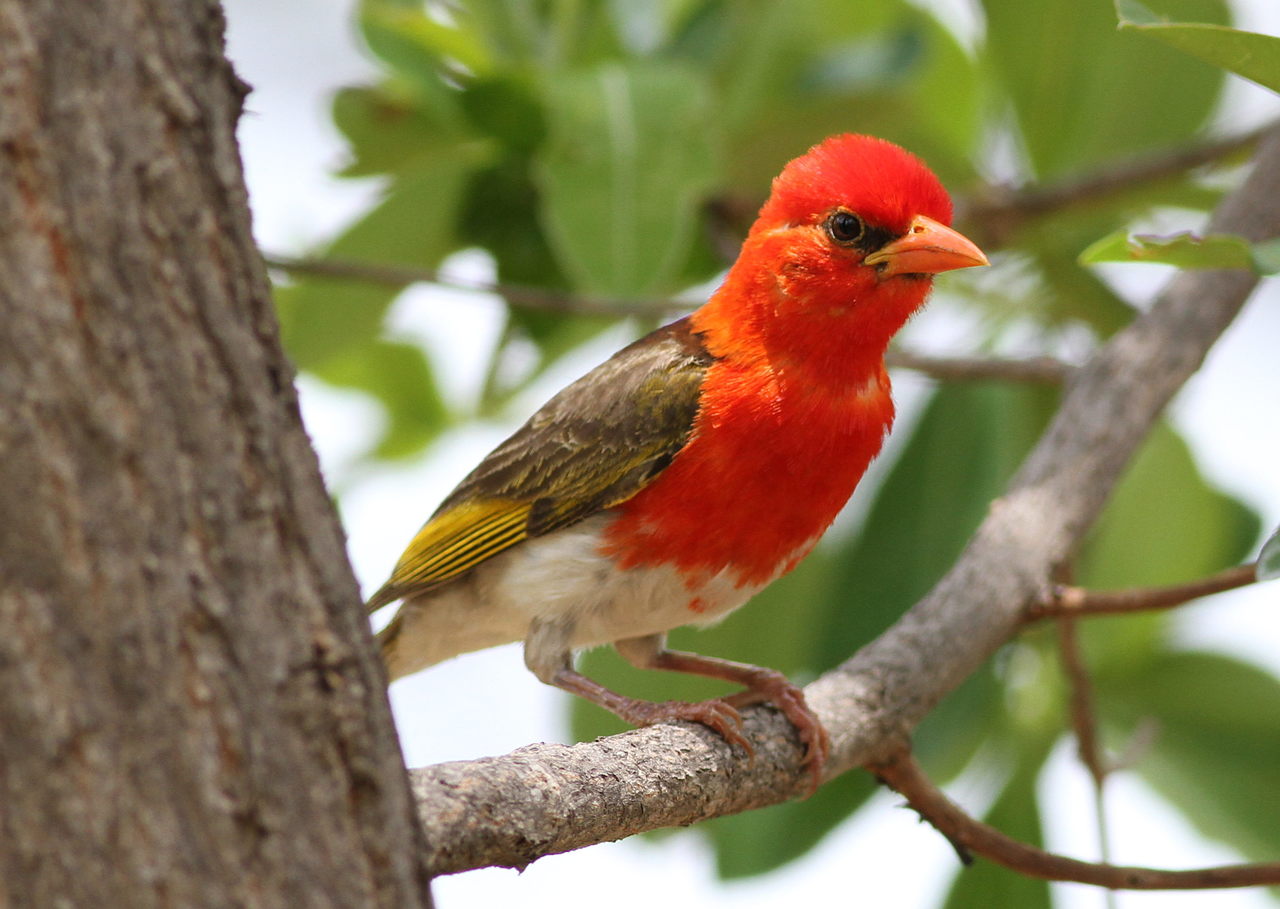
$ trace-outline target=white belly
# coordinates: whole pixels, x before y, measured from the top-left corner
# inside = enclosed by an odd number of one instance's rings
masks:
[[[743,604],[764,585],[738,586],[728,568],[691,586],[672,568],[659,566],[620,570],[598,551],[603,529],[615,515],[606,511],[563,530],[525,541],[481,564],[467,576],[402,605],[403,624],[387,659],[393,679],[462,653],[524,639],[534,620],[557,620],[571,625],[571,647],[578,649],[663,632],[683,625],[712,623]]]

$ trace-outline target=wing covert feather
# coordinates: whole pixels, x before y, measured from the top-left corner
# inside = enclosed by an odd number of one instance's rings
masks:
[[[389,582],[369,600],[369,610],[431,588],[467,572],[481,562],[524,540],[565,527],[634,496],[665,468],[687,440],[696,415],[703,377],[712,360],[686,318],[673,322],[630,345],[556,395],[478,465],[444,501],[404,552]]]

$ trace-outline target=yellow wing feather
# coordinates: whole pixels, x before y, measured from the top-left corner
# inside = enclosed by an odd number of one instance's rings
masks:
[[[462,503],[433,518],[414,537],[394,570],[390,583],[398,587],[429,587],[462,574],[482,561],[526,538],[531,504],[507,500],[488,500]]]
[[[696,417],[702,377],[712,360],[686,318],[667,326],[632,344],[554,397],[514,434],[488,455],[458,486],[411,542],[388,581],[366,604],[370,612],[398,599],[423,593],[464,574],[487,559],[528,538],[548,534],[629,499],[661,472],[685,443]]]

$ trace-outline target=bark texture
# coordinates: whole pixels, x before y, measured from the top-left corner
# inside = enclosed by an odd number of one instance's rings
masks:
[[[805,688],[806,697],[832,736],[827,777],[888,757],[905,743],[916,723],[1020,628],[1032,607],[1046,596],[1059,566],[1069,559],[1130,460],[1173,395],[1194,372],[1258,282],[1253,274],[1242,272],[1185,272],[1172,279],[1150,310],[1117,335],[1071,379],[1057,415],[1001,499],[996,502],[955,565],[935,588],[882,636]],[[438,765],[411,771],[420,814],[433,847],[428,862],[438,874],[491,865],[525,866],[538,857],[665,826],[675,826],[784,801],[804,788],[800,753],[777,711],[755,708],[744,712],[746,733],[758,750],[753,764],[708,730],[687,726],[658,726],[575,746],[537,745],[503,757]],[[1207,229],[1259,240],[1280,235],[1280,131],[1274,131],[1260,146],[1251,176],[1222,202]]]
[[[377,663],[335,518],[297,412],[290,367],[280,351],[263,268],[253,243],[234,133],[244,90],[222,55],[222,17],[216,2],[0,0],[0,704],[0,907],[413,906],[429,903],[423,852]]]

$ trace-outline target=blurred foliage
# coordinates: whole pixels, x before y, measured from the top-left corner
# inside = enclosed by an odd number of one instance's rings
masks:
[[[1280,529],[1276,529],[1268,539],[1262,548],[1258,562],[1258,576],[1260,580],[1269,580],[1280,577]]]
[[[920,153],[960,197],[983,198],[988,180],[1018,185],[1075,179],[1129,158],[1193,144],[1218,107],[1224,75],[1205,59],[1274,87],[1280,80],[1273,39],[1231,30],[1226,0],[1123,1],[1124,30],[1109,0],[981,0],[981,33],[959,35],[918,2],[720,0],[460,0],[450,3],[366,0],[359,5],[360,29],[384,76],[336,95],[332,116],[351,146],[345,175],[381,180],[380,201],[317,255],[434,270],[453,252],[478,246],[491,258],[497,285],[619,301],[668,296],[715,279],[784,161],[833,132],[881,134]],[[715,629],[673,633],[675,645],[776,667],[803,681],[829,668],[881,632],[943,574],[1046,424],[1058,395],[1043,389],[971,383],[937,388],[905,441],[860,526],[836,531],[804,564]],[[1280,786],[1280,683],[1257,668],[1218,655],[1177,651],[1171,640],[1169,615],[1095,619],[1081,629],[1108,739],[1119,749],[1146,717],[1160,722],[1159,740],[1133,767],[1206,834],[1259,858],[1274,841],[1274,822],[1260,794]],[[482,398],[469,407],[441,400],[433,362],[421,348],[394,338],[385,324],[397,290],[350,280],[299,276],[277,290],[286,344],[301,368],[332,384],[362,389],[384,405],[389,419],[375,457],[416,457],[449,426],[500,407],[553,363],[611,323],[607,317],[550,313],[510,303]],[[1134,256],[1128,230],[1156,210],[1177,211],[1192,227],[1219,195],[1221,182],[1203,169],[1158,176],[1105,195],[1022,215],[1013,231],[978,219],[960,228],[1004,248],[990,277],[950,276],[940,283],[979,313],[986,350],[1031,337],[1051,353],[1062,338],[1103,340],[1131,319],[1130,303],[1081,263],[1080,252],[1103,236],[1086,260]],[[1035,782],[1066,725],[1066,689],[1051,628],[1035,628],[1019,638],[938,707],[917,732],[916,745],[929,771],[944,781],[978,765],[1000,769],[987,818],[1030,843],[1042,839]],[[1151,436],[1080,556],[1078,580],[1101,587],[1167,583],[1207,573],[1249,557],[1258,522],[1240,503],[1209,487],[1177,432],[1165,424]],[[874,786],[864,774],[848,774],[807,800],[702,825],[726,877],[759,873],[801,855],[866,800]],[[1046,886],[981,863],[960,875],[946,906],[1048,906]],[[721,690],[707,681],[632,670],[608,650],[587,655],[586,672],[629,693],[656,698],[707,696]],[[1152,259],[1184,266],[1268,261],[1233,238],[1144,244]],[[613,717],[577,701],[574,731],[585,738],[621,728]],[[515,349],[536,353],[522,374],[496,368]]]
[[[1079,261],[1086,264],[1114,261],[1141,262],[1172,265],[1184,269],[1246,269],[1265,276],[1280,272],[1280,241],[1271,240],[1251,245],[1241,237],[1232,235],[1215,235],[1201,236],[1187,231],[1168,236],[1144,234],[1131,234],[1126,230],[1120,230],[1097,240],[1080,253]]]
[[[1116,0],[1121,28],[1139,31],[1191,56],[1249,79],[1276,92],[1280,92],[1280,37],[1225,28],[1211,21],[1206,23],[1191,16],[1180,17],[1194,21],[1172,22],[1135,0]]]

